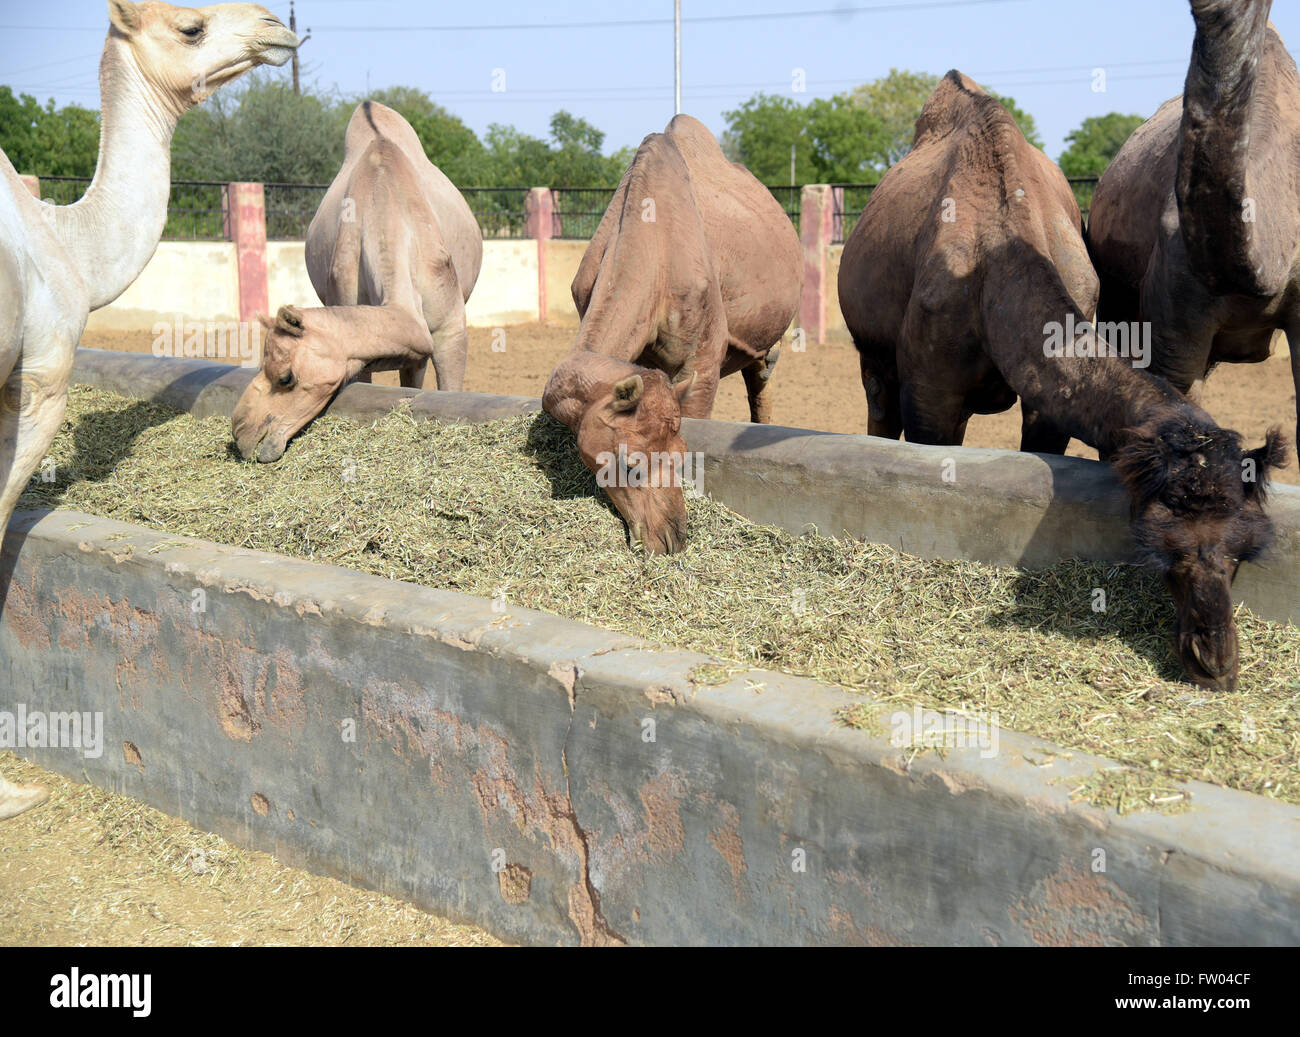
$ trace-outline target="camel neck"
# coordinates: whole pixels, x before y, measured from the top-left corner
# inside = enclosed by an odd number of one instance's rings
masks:
[[[144,75],[133,60],[126,42],[111,32],[100,65],[101,105],[100,144],[95,176],[84,197],[70,206],[50,206],[54,230],[88,287],[91,310],[110,304],[135,280],[152,256],[165,228],[170,190],[170,143],[180,113]]]
[[[1142,326],[1128,327],[1128,341],[1122,346],[1116,336],[1102,337],[1066,291],[1054,266],[1045,256],[1031,262],[1017,261],[1013,281],[1008,273],[992,283],[1019,284],[1015,293],[986,293],[983,305],[986,338],[991,357],[1026,409],[1038,412],[1063,431],[1109,456],[1123,444],[1125,430],[1137,427],[1161,411],[1184,403],[1168,384],[1139,370]]]
[[[1197,28],[1185,86],[1180,130],[1176,190],[1181,228],[1192,271],[1217,294],[1272,295],[1289,270],[1273,270],[1274,263],[1266,263],[1256,239],[1269,214],[1250,211],[1265,202],[1253,184],[1251,134],[1257,88],[1263,63],[1271,0],[1201,0],[1192,6]],[[1289,264],[1289,251],[1281,259]]]

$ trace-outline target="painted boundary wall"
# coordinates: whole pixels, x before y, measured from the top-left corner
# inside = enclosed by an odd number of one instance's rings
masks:
[[[320,304],[305,269],[304,242],[267,241],[264,186],[258,182],[229,184],[229,242],[162,242],[141,275],[115,302],[90,314],[86,330],[145,332],[158,323],[251,321],[286,304],[312,306]],[[579,323],[569,289],[586,248],[586,242],[553,239],[554,199],[549,188],[531,188],[526,198],[527,241],[485,239],[483,268],[466,310],[470,326],[491,327],[535,321],[567,325]],[[832,245],[833,189],[827,185],[809,185],[801,191],[801,220],[805,266],[805,286],[796,326],[804,329],[810,342],[824,342],[828,336],[846,336],[835,283],[842,246]],[[40,179],[23,175],[22,180],[39,199]]]

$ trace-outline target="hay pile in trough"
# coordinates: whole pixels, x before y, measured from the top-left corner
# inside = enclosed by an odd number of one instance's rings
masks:
[[[568,431],[544,415],[472,426],[417,422],[400,409],[368,428],[327,415],[294,441],[278,465],[260,466],[237,459],[226,419],[197,420],[164,407],[77,387],[49,458],[58,466],[54,483],[33,480],[23,505],[67,507],[179,534],[345,566],[377,575],[490,597],[714,655],[719,676],[754,665],[807,676],[877,697],[845,713],[846,722],[879,728],[885,716],[915,703],[998,714],[999,724],[1131,765],[1138,774],[1094,780],[1076,795],[1120,808],[1182,804],[1178,782],[1195,778],[1300,804],[1300,631],[1238,611],[1242,676],[1237,694],[1214,694],[1182,682],[1172,647],[1173,606],[1155,576],[1130,566],[1065,562],[1040,573],[914,558],[877,545],[757,526],[709,499],[689,500],[690,543],[680,556],[648,557],[628,549],[623,524],[578,458]],[[1094,587],[1106,591],[1107,611],[1093,612]]]

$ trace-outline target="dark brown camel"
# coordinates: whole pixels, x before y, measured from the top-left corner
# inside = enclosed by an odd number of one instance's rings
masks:
[[[1150,322],[1154,371],[1179,389],[1195,392],[1209,371],[1220,362],[1255,363],[1269,358],[1275,330],[1285,331],[1292,345],[1290,363],[1300,387],[1300,74],[1268,17],[1272,0],[1194,0],[1191,5],[1196,29],[1184,94],[1167,102],[1127,142],[1098,184],[1089,222],[1089,245],[1101,280],[1100,319]]]
[[[1262,508],[1270,469],[1285,462],[1285,444],[1276,432],[1257,450],[1244,453],[1238,434],[1219,426],[1165,382],[1137,369],[1088,323],[1099,289],[1080,234],[1080,213],[1061,171],[1027,141],[1008,112],[973,82],[954,70],[943,79],[919,117],[913,150],[881,179],[845,248],[838,282],[842,309],[859,351],[872,434],[931,444],[961,444],[970,414],[1004,411],[1020,397],[1025,415],[1021,449],[1061,453],[1072,436],[1095,447],[1112,462],[1132,501],[1132,531],[1145,559],[1160,569],[1177,607],[1177,648],[1188,674],[1197,683],[1229,689],[1235,685],[1239,657],[1230,590],[1240,562],[1256,557],[1271,540],[1272,527]]]
[[[651,552],[676,552],[686,544],[686,506],[679,478],[686,448],[680,433],[681,417],[709,417],[720,378],[740,370],[746,380],[752,420],[767,423],[770,415],[770,378],[782,336],[794,317],[802,289],[802,253],[792,223],[768,190],[741,166],[728,162],[709,130],[690,116],[678,115],[665,132],[646,137],[604,215],[571,287],[582,323],[572,349],[551,375],[542,398],[546,411],[575,431],[580,453],[627,522],[632,538]],[[645,469],[633,479],[620,478],[629,464]],[[650,467],[635,459],[655,459]]]

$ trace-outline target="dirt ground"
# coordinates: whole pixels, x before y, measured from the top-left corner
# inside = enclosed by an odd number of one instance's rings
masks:
[[[833,432],[866,432],[866,409],[856,352],[847,338],[810,346],[801,354],[786,345],[775,373],[774,419],[777,424]],[[1259,445],[1270,425],[1280,425],[1290,441],[1296,426],[1296,399],[1287,351],[1281,348],[1269,361],[1259,365],[1223,364],[1207,379],[1202,402],[1219,423],[1240,431],[1250,447]],[[493,329],[471,328],[466,390],[539,397],[551,371],[570,346],[575,332],[573,327],[526,324],[505,328],[504,351],[493,351]],[[972,417],[965,445],[1015,449],[1019,446],[1020,414],[1018,406],[999,415]],[[134,352],[150,352],[152,337],[149,333],[89,332],[82,339],[82,346]],[[734,376],[722,381],[713,416],[723,420],[749,420],[742,378]],[[1300,471],[1294,453],[1287,469],[1275,476],[1280,482],[1300,483]],[[1069,451],[1070,455],[1096,458],[1096,452],[1074,441]],[[397,384],[396,374],[376,376],[378,384]]]
[[[285,866],[268,854],[242,850],[133,800],[70,781],[25,762],[12,753],[0,752],[0,773],[20,784],[42,784],[52,793],[46,804],[0,824],[0,946],[388,946],[467,947],[498,946],[500,942],[479,928],[454,924],[395,899]]]

